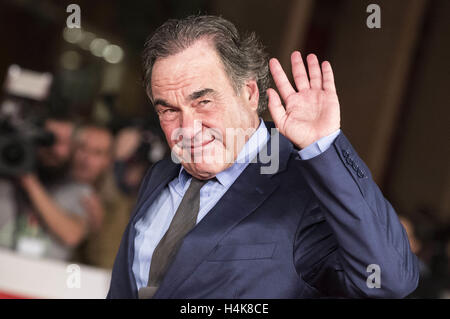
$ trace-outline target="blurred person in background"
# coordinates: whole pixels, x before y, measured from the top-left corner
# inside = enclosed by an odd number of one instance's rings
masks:
[[[141,153],[146,151],[142,148],[143,138],[142,133],[138,128],[132,127],[126,127],[119,132],[116,139],[114,154],[114,173],[117,185],[121,192],[125,194],[136,195],[140,182],[148,166],[148,162],[145,156],[146,155]]]
[[[446,224],[436,227],[433,238],[433,252],[430,264],[431,271],[431,275],[428,282],[425,283],[431,288],[431,293],[422,295],[422,297],[435,298],[450,299],[450,229],[450,225]],[[435,225],[440,225],[436,223]]]
[[[95,141],[94,131],[85,132],[83,141],[86,149],[91,143],[91,151],[82,156],[76,152],[74,158],[74,174],[78,176],[83,175],[85,181],[89,181],[95,185],[105,212],[93,216],[93,224],[97,226],[97,231],[91,233],[89,237],[80,249],[80,261],[94,266],[111,269],[118,249],[123,232],[128,222],[131,210],[136,198],[136,194],[141,180],[149,164],[148,160],[142,156],[142,145],[143,140],[142,133],[138,128],[129,127],[121,130],[116,136],[112,150],[112,166],[110,165],[111,159],[107,158],[106,154],[111,155],[107,150],[111,147],[111,138],[106,144],[106,132],[103,133],[103,138],[97,135],[97,142]],[[93,143],[97,143],[97,151],[93,151]],[[91,161],[91,169],[86,169],[89,164],[83,162]],[[95,206],[92,210],[95,212]]]
[[[407,233],[411,249],[411,250],[415,255],[419,256],[422,249],[422,241],[417,237],[417,233],[415,225],[413,223],[408,217],[404,216],[399,216],[399,219],[404,228]],[[430,271],[428,267],[424,261],[420,258],[419,259],[419,264],[421,276],[426,274]]]
[[[141,180],[148,167],[160,160],[167,155],[168,150],[163,141],[156,133],[148,129],[146,124],[132,126],[123,128],[117,135],[114,156],[114,173],[117,185],[123,193],[131,195],[137,195]]]
[[[18,178],[18,186],[16,194],[17,216],[17,226],[15,234],[15,249],[19,252],[38,257],[45,257],[66,260],[70,259],[74,248],[83,240],[87,233],[89,222],[83,203],[92,196],[92,189],[85,183],[75,181],[67,174],[72,150],[72,137],[74,130],[74,124],[70,119],[57,117],[58,118],[46,118],[44,128],[54,134],[54,143],[50,146],[37,148],[37,167],[35,171],[24,174]]]
[[[14,188],[12,184],[6,179],[0,178],[0,239],[0,247],[8,248],[12,248],[14,243],[14,233],[16,220],[16,203],[12,200],[14,197]]]
[[[89,232],[96,232],[100,230],[104,215],[104,211],[102,201],[99,197],[105,175],[111,164],[111,155],[113,139],[111,132],[105,127],[89,124],[78,129],[74,138],[74,152],[71,167],[71,177],[76,181],[90,185],[95,190],[91,197],[85,199],[83,203],[86,210],[90,226]]]
[[[449,298],[450,287],[449,274],[449,259],[446,244],[449,240],[450,229],[448,227],[436,227],[439,223],[436,221],[431,222],[425,218],[430,214],[422,209],[417,211],[415,216],[400,216],[399,219],[408,234],[411,249],[419,258],[419,265],[420,275],[418,287],[408,298]]]

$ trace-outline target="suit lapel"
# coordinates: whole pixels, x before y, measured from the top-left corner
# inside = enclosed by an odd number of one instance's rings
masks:
[[[185,238],[173,262],[170,266],[154,298],[170,298],[174,291],[194,272],[197,267],[208,255],[220,241],[233,227],[250,214],[266,200],[276,189],[279,185],[280,180],[275,175],[285,169],[292,147],[292,146],[283,136],[276,134],[275,138],[279,137],[279,170],[274,174],[261,174],[261,163],[251,163],[247,167],[214,207],[210,211],[188,234]],[[275,137],[271,137],[268,142],[266,148],[270,155],[271,149],[271,143]]]
[[[134,294],[134,297],[137,298],[137,289],[136,282],[132,268],[134,257],[136,232],[135,227],[136,222],[147,212],[149,207],[161,192],[166,185],[176,177],[180,169],[181,164],[175,164],[170,159],[165,162],[165,166],[160,168],[155,167],[156,171],[154,170],[148,182],[147,188],[144,192],[134,211],[129,225],[128,240],[128,250],[127,248],[128,257],[126,258],[128,263],[127,267],[129,280],[131,284],[131,290]]]
[[[143,195],[141,201],[137,205],[133,219],[133,225],[137,222],[148,209],[150,205],[156,197],[168,183],[172,181],[176,177],[180,170],[181,165],[173,163],[170,159],[166,159],[165,167],[163,167],[154,172],[154,176],[150,177],[148,184],[148,188]]]

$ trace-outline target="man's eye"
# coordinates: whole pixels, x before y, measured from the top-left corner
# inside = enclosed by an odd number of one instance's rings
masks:
[[[210,100],[203,100],[199,102],[200,104],[205,105],[211,102]]]
[[[172,120],[176,119],[177,115],[178,114],[177,109],[168,108],[166,109],[159,110],[157,113],[160,119],[165,121]]]
[[[160,110],[159,113],[161,114],[165,114],[175,112],[175,110],[173,109],[162,109],[164,110]]]

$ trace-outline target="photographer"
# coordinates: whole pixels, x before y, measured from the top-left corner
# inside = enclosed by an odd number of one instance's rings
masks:
[[[117,136],[114,141],[106,130],[97,127],[86,127],[80,130],[72,167],[72,176],[77,180],[82,180],[93,185],[101,201],[104,213],[98,208],[92,207],[90,214],[94,228],[78,251],[78,257],[81,262],[111,270],[120,242],[121,236],[128,222],[130,212],[134,203],[138,186],[149,164],[148,160],[138,154],[142,144],[141,131],[135,128],[126,128],[118,132]]]
[[[90,124],[80,127],[75,134],[74,141],[75,142],[73,156],[70,168],[70,176],[75,181],[89,185],[93,188],[93,193],[90,197],[83,200],[83,205],[86,209],[87,217],[89,221],[89,231],[93,233],[99,232],[103,222],[104,214],[104,201],[101,197],[101,190],[105,181],[105,177],[111,163],[111,158],[113,138],[109,130],[104,127]]]
[[[72,137],[74,129],[74,123],[67,119],[57,118],[48,118],[45,122],[45,129],[53,133],[55,142],[50,146],[37,148],[37,167],[36,172],[27,173],[17,178],[18,182],[17,196],[18,216],[16,235],[16,250],[23,253],[40,257],[47,257],[68,260],[71,256],[72,250],[83,240],[87,233],[89,221],[83,204],[86,198],[92,198],[92,189],[87,184],[73,181],[68,174],[68,168],[72,147]]]

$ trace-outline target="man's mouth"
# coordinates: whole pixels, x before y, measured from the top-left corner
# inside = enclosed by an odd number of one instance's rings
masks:
[[[188,146],[184,147],[185,149],[189,149],[189,147],[191,151],[197,150],[202,148],[209,144],[215,140],[215,138],[213,135],[212,138],[206,141],[202,142],[202,144],[194,143]]]

